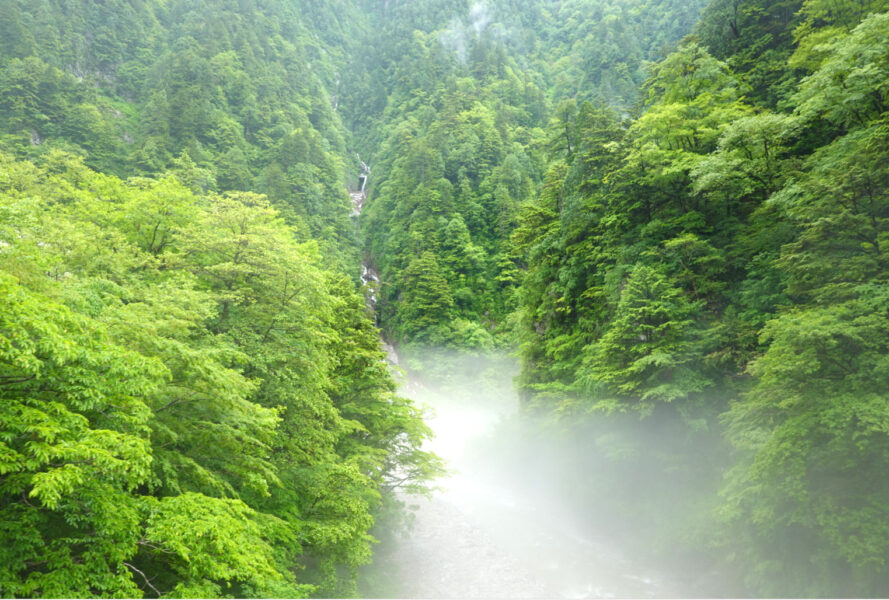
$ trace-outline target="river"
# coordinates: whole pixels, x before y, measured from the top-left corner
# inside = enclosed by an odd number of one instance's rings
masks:
[[[483,357],[453,362],[443,383],[423,384],[409,375],[403,382],[401,392],[428,409],[427,422],[435,434],[426,447],[447,461],[449,474],[435,483],[437,489],[428,497],[401,497],[412,510],[412,525],[407,533],[376,532],[384,541],[375,551],[375,563],[369,569],[369,595],[396,598],[639,598],[688,596],[662,575],[636,563],[622,551],[613,538],[605,539],[589,526],[590,521],[539,482],[548,480],[534,476],[541,467],[522,464],[522,456],[551,453],[544,436],[524,436],[522,454],[515,453],[515,424],[520,421],[518,398],[512,385],[515,363],[502,357]],[[370,167],[360,160],[359,188],[350,192],[354,217],[360,217],[366,203]],[[369,307],[375,310],[380,277],[366,260],[361,275]],[[396,369],[399,361],[393,347],[385,345],[390,361]]]
[[[428,498],[407,498],[415,508],[414,525],[408,533],[385,544],[377,551],[379,566],[393,580],[383,595],[402,598],[617,598],[676,597],[684,594],[662,575],[635,563],[611,540],[597,536],[583,516],[575,514],[555,495],[548,494],[532,471],[523,469],[515,456],[499,451],[510,443],[519,403],[507,377],[499,377],[499,381],[461,382],[439,391],[412,382],[402,392],[427,405],[431,413],[427,421],[436,434],[427,446],[449,462],[450,474],[437,482],[438,489]],[[546,441],[528,438],[522,442],[530,453]]]

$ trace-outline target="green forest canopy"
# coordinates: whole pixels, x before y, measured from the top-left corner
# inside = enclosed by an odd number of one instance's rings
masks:
[[[642,498],[613,509],[664,534],[665,546],[739,575],[739,588],[756,595],[886,595],[889,491],[883,480],[889,461],[887,226],[889,215],[889,3],[882,0],[700,0],[339,1],[335,2],[180,0],[107,1],[0,0],[0,419],[0,593],[11,596],[340,596],[357,594],[357,569],[372,558],[371,526],[393,510],[398,482],[417,491],[441,466],[419,447],[429,433],[413,403],[398,396],[357,279],[361,257],[382,276],[376,315],[383,333],[420,370],[435,364],[441,348],[472,354],[515,347],[523,366],[517,382],[526,411],[555,418],[566,436],[608,427],[573,458],[578,473],[606,455],[615,473],[630,466],[651,470],[651,496],[668,497],[664,472],[680,485],[669,508]],[[358,176],[358,153],[372,168],[367,209],[354,226],[346,191]],[[620,480],[602,473],[596,483],[579,478],[580,499],[626,496]],[[628,431],[652,436],[627,453]]]

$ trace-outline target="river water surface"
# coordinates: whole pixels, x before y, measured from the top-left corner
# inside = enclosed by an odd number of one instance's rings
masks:
[[[526,435],[521,440],[522,454],[515,453],[515,424],[518,418],[518,398],[512,387],[513,361],[481,356],[477,361],[451,365],[444,384],[425,385],[409,375],[400,392],[428,408],[427,422],[436,436],[426,446],[448,462],[449,474],[436,482],[436,489],[429,497],[403,496],[402,500],[413,509],[412,525],[407,533],[397,537],[386,531],[371,570],[375,595],[400,598],[628,598],[673,597],[685,595],[661,574],[633,562],[611,536],[607,541],[589,526],[589,519],[566,506],[556,493],[548,493],[538,464],[523,464],[521,457],[547,453],[545,438]],[[360,188],[350,192],[354,217],[360,217],[367,200],[366,186],[372,170],[361,161]],[[371,310],[376,306],[379,276],[365,260],[361,277]],[[399,361],[395,349],[386,345],[389,361],[397,368]]]
[[[405,598],[616,598],[675,597],[683,594],[665,576],[640,566],[622,552],[615,540],[600,538],[581,515],[573,514],[558,498],[535,486],[534,466],[525,471],[520,461],[496,451],[501,437],[506,436],[518,410],[518,399],[502,379],[497,384],[460,386],[462,391],[433,391],[414,382],[403,391],[433,411],[427,421],[437,436],[427,446],[449,462],[450,474],[437,482],[439,489],[429,498],[406,498],[407,503],[416,507],[412,531],[381,547],[378,560],[386,563],[389,576],[396,579],[386,595]],[[533,454],[535,445],[546,442],[529,438],[521,440]]]

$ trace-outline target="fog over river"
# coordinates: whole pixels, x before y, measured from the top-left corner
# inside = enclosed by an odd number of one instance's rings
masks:
[[[437,436],[427,446],[449,462],[450,475],[437,481],[438,490],[429,498],[405,498],[416,510],[411,532],[381,545],[377,560],[380,569],[385,570],[392,586],[384,594],[406,598],[570,598],[672,597],[689,595],[663,574],[636,562],[622,551],[619,542],[602,536],[541,483],[547,477],[538,477],[539,465],[524,465],[522,457],[534,453],[546,441],[525,435],[521,442],[526,452],[516,457],[509,449],[515,445],[518,399],[510,384],[511,372],[504,375],[502,362],[485,372],[476,370],[467,381],[452,381],[439,389],[413,381],[405,385],[402,392],[432,409],[427,421]],[[550,454],[542,446],[539,454]]]

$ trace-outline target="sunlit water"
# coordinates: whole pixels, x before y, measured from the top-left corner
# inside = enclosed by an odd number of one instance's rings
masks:
[[[558,499],[535,487],[532,478],[523,475],[521,463],[484,451],[497,445],[502,423],[517,413],[517,399],[509,393],[455,396],[414,387],[406,393],[425,402],[435,413],[427,421],[437,435],[428,447],[447,460],[452,474],[437,482],[440,489],[429,499],[412,498],[407,501],[418,508],[411,532],[380,553],[396,579],[388,595],[411,598],[569,598],[673,597],[683,594],[663,575],[643,568],[622,552],[619,543],[598,538],[581,517],[566,509]],[[539,440],[522,440],[533,447]]]

